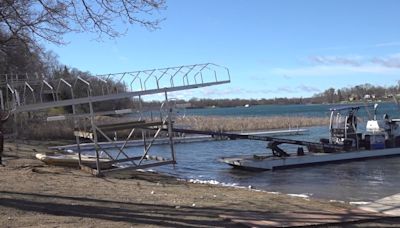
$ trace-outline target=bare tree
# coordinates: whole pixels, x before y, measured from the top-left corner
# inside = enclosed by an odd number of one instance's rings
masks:
[[[63,35],[69,32],[89,32],[97,34],[101,37],[105,36],[113,38],[123,35],[126,31],[127,25],[134,24],[141,25],[149,29],[153,29],[157,28],[161,20],[158,15],[152,15],[157,11],[165,8],[165,0],[0,0],[0,29],[7,35],[4,37],[0,37],[0,45],[5,45],[11,40],[16,39],[21,40],[26,44],[34,44],[34,41],[43,40],[58,44],[64,44]]]

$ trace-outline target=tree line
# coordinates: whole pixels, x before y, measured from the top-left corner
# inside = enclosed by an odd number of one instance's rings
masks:
[[[364,102],[373,101],[393,101],[393,99],[400,95],[400,80],[397,85],[390,86],[386,87],[382,86],[375,86],[368,83],[351,87],[346,87],[338,89],[330,88],[320,93],[315,94],[310,97],[287,98],[253,99],[205,99],[193,98],[189,100],[178,100],[177,103],[186,104],[186,107],[193,108],[218,107],[231,107],[261,105],[269,105],[273,104],[276,105],[299,104],[313,104],[336,103]]]
[[[335,103],[357,101],[363,101],[386,100],[390,100],[397,96],[400,92],[400,81],[395,85],[386,87],[382,86],[375,86],[368,83],[351,87],[347,87],[339,89],[330,88],[324,91],[313,96],[313,101],[317,103]]]

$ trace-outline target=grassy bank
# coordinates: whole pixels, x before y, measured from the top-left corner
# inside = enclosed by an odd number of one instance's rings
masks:
[[[261,130],[284,129],[322,125],[326,126],[329,122],[329,118],[309,117],[291,117],[283,116],[261,117],[231,117],[209,116],[187,116],[185,117],[177,117],[175,120],[175,125],[177,128],[182,127],[199,130],[214,131],[246,131]],[[33,140],[74,140],[73,131],[73,120],[52,122],[38,121],[20,121],[18,132],[19,137],[21,138]],[[112,117],[96,117],[97,124],[105,124],[132,121],[137,120],[132,118],[122,117],[118,118]],[[118,137],[125,137],[129,134],[130,130],[118,131]],[[86,129],[90,129],[90,124],[87,120],[85,123],[81,123]],[[137,137],[141,137],[141,131],[135,131]]]

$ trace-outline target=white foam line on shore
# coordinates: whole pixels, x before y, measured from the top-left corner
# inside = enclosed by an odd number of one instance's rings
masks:
[[[272,194],[278,195],[283,193],[277,192],[270,192],[267,191],[267,193]]]
[[[294,193],[285,193],[272,191],[268,191],[259,189],[255,189],[254,187],[250,185],[246,187],[247,186],[241,186],[236,183],[228,183],[220,182],[216,180],[208,180],[192,179],[176,178],[176,180],[181,181],[197,184],[206,184],[215,185],[240,189],[247,189],[251,191],[258,192],[262,192],[270,194],[279,195],[285,195],[293,197],[301,198],[305,200],[309,201],[313,194],[311,193],[296,194]],[[329,202],[336,203],[340,203],[354,205],[365,205],[370,203],[371,202],[360,201],[348,202],[340,200],[328,200]],[[146,170],[138,169],[138,171],[145,172],[154,173],[158,173],[157,171],[153,170]]]
[[[336,203],[340,203],[344,204],[347,202],[340,200],[329,200],[329,202]]]
[[[349,202],[350,205],[365,205],[371,203],[369,202],[359,201],[355,201],[353,202]]]
[[[221,182],[214,180],[204,180],[194,179],[190,179],[188,180],[184,180],[190,183],[203,184],[219,185],[223,186],[232,187],[238,187],[237,185],[239,184],[235,183],[227,183]]]
[[[310,200],[310,198],[314,194],[306,193],[301,194],[274,192],[276,191],[269,191],[258,189],[254,189],[254,187],[250,185],[248,187],[244,186],[241,186],[236,183],[227,183],[221,182],[214,180],[209,180],[191,179],[187,179],[177,178],[177,180],[191,183],[200,184],[206,184],[217,185],[225,187],[230,187],[240,189],[246,189],[257,192],[262,192],[270,194],[279,195],[285,195],[293,197],[301,198],[305,200]],[[354,205],[365,205],[371,203],[369,202],[361,201],[345,202],[347,201],[337,200],[329,200],[329,202],[336,203],[340,203]]]
[[[278,192],[272,192],[258,189],[254,189],[254,187],[250,185],[251,186],[246,187],[244,186],[240,186],[236,183],[227,183],[221,182],[214,180],[206,180],[192,179],[186,180],[188,179],[177,179],[181,181],[186,181],[190,183],[201,184],[206,184],[217,185],[227,187],[231,187],[241,189],[248,189],[252,191],[259,192],[263,192],[265,193],[279,195],[284,193]],[[302,194],[283,194],[286,195],[293,197],[301,198],[305,200],[310,200],[309,197],[313,195],[311,194],[306,193]]]
[[[286,194],[293,197],[304,198],[305,199],[311,197],[309,195],[305,194]]]

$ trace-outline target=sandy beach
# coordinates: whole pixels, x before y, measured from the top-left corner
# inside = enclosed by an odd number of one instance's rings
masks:
[[[135,226],[158,227],[226,227],[313,225],[325,227],[324,222],[331,223],[328,227],[341,226],[345,224],[358,227],[392,226],[396,227],[400,219],[384,217],[376,214],[365,213],[350,205],[342,203],[335,203],[314,199],[307,199],[279,194],[273,194],[252,189],[225,187],[207,184],[199,184],[189,183],[172,177],[154,173],[134,172],[99,178],[77,169],[49,166],[33,158],[36,152],[48,152],[47,146],[40,142],[24,142],[18,144],[18,149],[14,143],[5,143],[5,165],[0,167],[0,227],[130,227]]]

